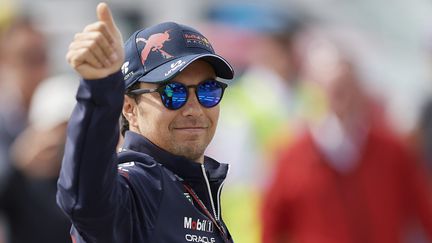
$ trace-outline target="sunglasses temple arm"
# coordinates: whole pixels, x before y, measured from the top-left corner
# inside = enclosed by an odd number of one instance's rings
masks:
[[[127,94],[139,95],[149,93],[158,92],[158,91],[157,87],[156,89],[139,89],[133,90],[128,92]]]

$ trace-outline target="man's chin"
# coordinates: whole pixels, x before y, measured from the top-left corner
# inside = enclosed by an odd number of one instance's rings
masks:
[[[174,130],[175,138],[176,136],[178,140],[183,141],[198,140],[202,140],[206,135],[207,137],[207,129],[176,129]]]
[[[181,144],[177,143],[178,144],[174,144],[174,154],[182,156],[194,161],[197,161],[202,158],[202,157],[207,146],[201,141],[199,140],[189,140],[187,141],[182,141]]]

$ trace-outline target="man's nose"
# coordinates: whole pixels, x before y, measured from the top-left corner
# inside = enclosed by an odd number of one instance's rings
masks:
[[[193,87],[189,87],[188,90],[189,93],[187,101],[182,110],[182,115],[185,116],[199,116],[203,114],[203,108],[199,102],[195,92],[195,88]]]

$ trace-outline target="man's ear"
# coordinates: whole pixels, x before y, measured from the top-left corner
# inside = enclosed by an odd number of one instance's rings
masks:
[[[137,109],[137,104],[134,98],[133,98],[126,95],[124,96],[124,100],[122,112],[123,116],[128,120],[129,124],[129,129],[131,130],[132,127],[138,127],[137,120],[137,113],[136,115]]]

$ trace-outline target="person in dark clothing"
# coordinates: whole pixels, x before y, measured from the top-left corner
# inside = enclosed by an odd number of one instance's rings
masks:
[[[108,7],[104,2],[97,6],[98,21],[87,26],[84,31],[76,35],[66,56],[69,64],[83,77],[76,97],[78,101],[69,123],[65,153],[58,183],[57,202],[73,223],[71,232],[73,242],[135,242],[169,243],[178,242],[233,242],[227,227],[221,218],[220,195],[229,167],[203,155],[214,134],[219,116],[219,103],[228,84],[216,80],[216,77],[232,79],[234,75],[231,65],[214,51],[209,41],[201,33],[190,27],[171,22],[163,23],[135,32],[122,47],[122,37],[114,22]],[[125,137],[119,153],[115,152],[120,133],[118,121],[122,114],[122,132]]]
[[[7,234],[8,238],[6,242],[13,243],[26,243],[30,242],[45,243],[64,243],[71,242],[69,234],[71,223],[56,204],[57,182],[65,145],[67,122],[74,106],[74,91],[78,86],[78,82],[73,75],[59,75],[44,80],[36,89],[31,101],[29,112],[29,124],[11,146],[11,171],[6,178],[4,186],[0,189],[0,208],[8,230]]]
[[[21,16],[13,19],[10,25],[0,33],[0,188],[4,185],[11,170],[10,147],[16,138],[27,126],[28,112],[33,94],[37,86],[48,76],[49,69],[47,41],[42,31],[36,28],[32,19],[26,16]]]
[[[46,178],[35,178],[29,177],[16,168],[12,168],[5,186],[0,198],[0,206],[3,211],[4,217],[8,226],[8,242],[13,243],[41,242],[48,243],[66,243],[71,241],[68,233],[71,225],[69,221],[57,206],[55,202],[57,176]]]

